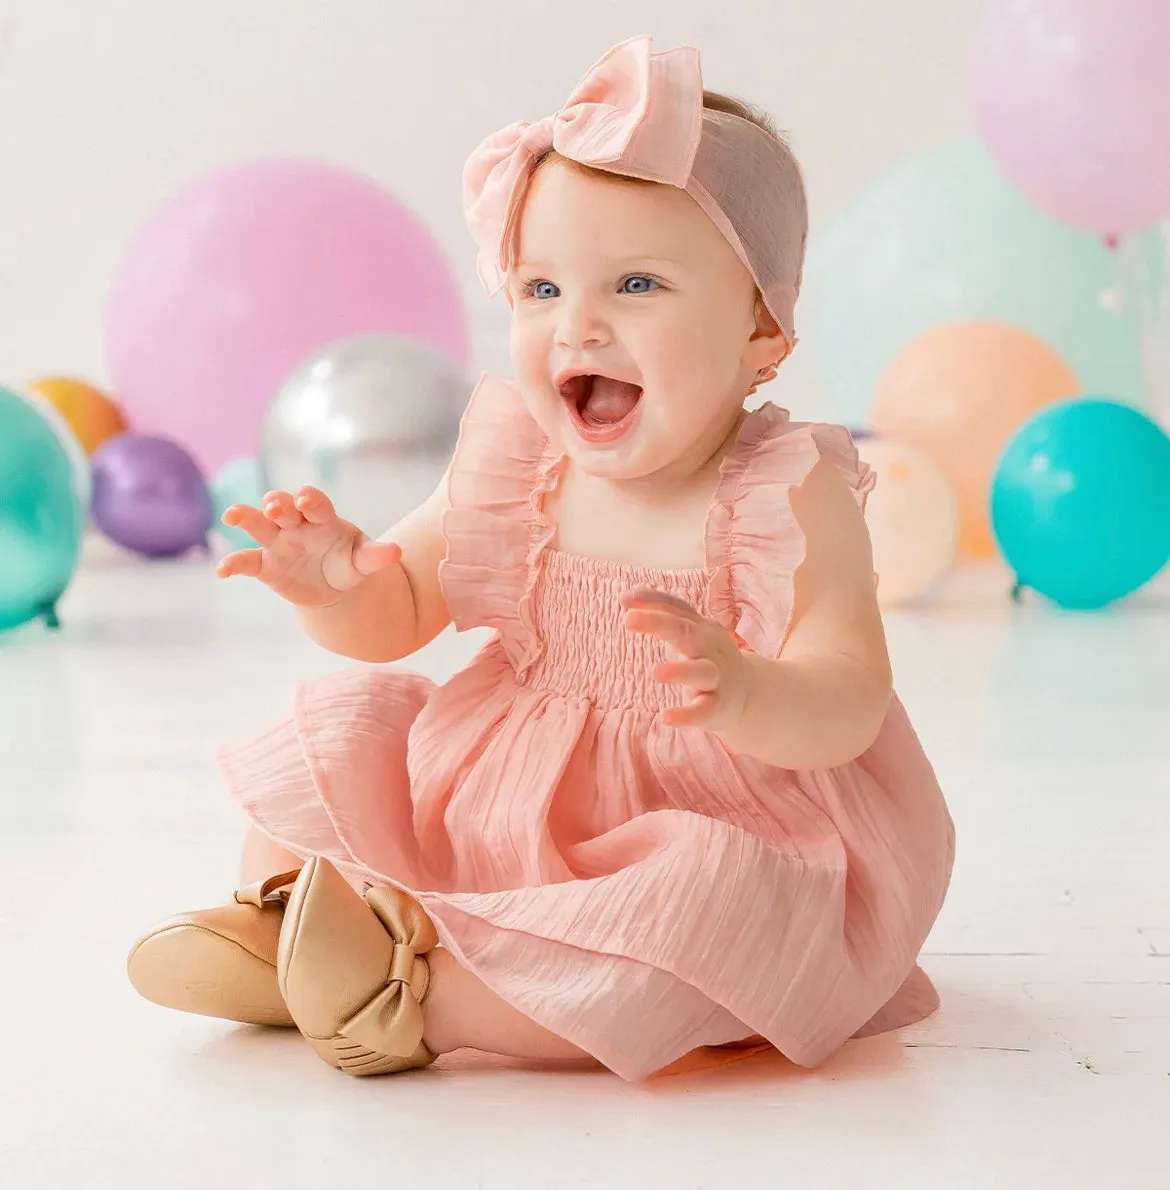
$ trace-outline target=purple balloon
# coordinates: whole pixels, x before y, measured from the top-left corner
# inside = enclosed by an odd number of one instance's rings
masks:
[[[976,121],[988,148],[1006,175],[1038,206],[1068,223],[1113,238],[1170,217],[1170,70],[1166,58],[1170,40],[1170,4],[1165,0],[989,0],[974,47],[973,82]]]
[[[205,477],[186,449],[167,439],[138,433],[125,433],[108,440],[92,455],[92,516],[99,529],[115,543],[144,556],[154,558],[177,556],[198,545],[204,545],[213,518],[212,505]]]

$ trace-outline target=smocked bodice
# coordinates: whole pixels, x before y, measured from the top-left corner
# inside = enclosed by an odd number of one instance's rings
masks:
[[[792,619],[794,576],[804,556],[803,534],[792,510],[790,494],[822,457],[834,462],[862,504],[874,481],[844,428],[792,421],[786,411],[767,404],[747,415],[720,467],[718,483],[708,510],[702,547],[705,569],[658,570],[582,557],[551,548],[557,528],[545,509],[545,498],[559,486],[567,464],[528,413],[518,390],[506,383],[486,376],[474,393],[462,423],[460,440],[449,476],[450,505],[442,523],[449,551],[439,572],[445,598],[457,628],[494,628],[520,684],[607,706],[659,709],[686,699],[686,691],[656,682],[652,670],[666,655],[666,647],[656,639],[626,629],[620,597],[632,587],[649,586],[678,596],[725,627],[742,645],[767,658],[778,655]]]
[[[667,648],[656,638],[628,629],[622,595],[639,587],[651,587],[678,597],[706,613],[708,575],[700,569],[659,570],[581,556],[550,549],[543,552],[534,603],[534,624],[544,650],[524,676],[525,685],[570,697],[583,698],[598,706],[635,708],[655,711],[685,702],[682,688],[664,685],[653,677],[654,666],[667,659]]]

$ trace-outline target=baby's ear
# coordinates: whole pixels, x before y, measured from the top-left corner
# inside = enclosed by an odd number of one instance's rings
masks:
[[[761,295],[757,293],[754,309],[755,328],[750,338],[746,362],[751,366],[760,369],[777,365],[785,359],[791,350],[791,346],[786,335],[766,305]]]

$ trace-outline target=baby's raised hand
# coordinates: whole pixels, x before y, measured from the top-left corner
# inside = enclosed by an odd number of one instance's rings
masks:
[[[268,492],[260,509],[247,505],[232,505],[223,515],[223,523],[243,530],[256,541],[258,548],[240,550],[223,557],[216,570],[220,578],[241,575],[257,578],[289,602],[303,607],[324,607],[336,602],[366,577],[399,561],[402,552],[396,544],[372,541],[354,525],[340,518],[328,497],[315,488],[302,487],[294,497],[285,491]]]
[[[695,696],[683,706],[664,709],[662,722],[671,726],[699,726],[716,733],[734,729],[740,723],[747,696],[747,664],[736,642],[722,625],[701,615],[685,601],[654,589],[644,588],[629,593],[622,598],[627,611],[627,626],[633,631],[656,636],[681,655],[682,660],[665,662],[656,666],[653,677],[663,683],[688,687]]]

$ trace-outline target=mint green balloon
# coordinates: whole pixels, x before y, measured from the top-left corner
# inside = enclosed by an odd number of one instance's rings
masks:
[[[56,604],[68,586],[78,563],[86,515],[75,462],[56,430],[32,402],[0,386],[0,631],[10,629],[42,615],[51,626],[57,625]]]
[[[1005,180],[977,140],[963,140],[932,149],[895,167],[811,242],[797,318],[839,419],[851,425],[868,426],[872,393],[882,371],[895,354],[920,334],[941,323],[985,319],[1011,323],[1043,339],[1066,360],[1086,391],[1108,391],[1129,404],[1144,405],[1137,339],[1132,320],[1107,307],[1104,297],[1120,283],[1118,257],[1092,235],[1060,223],[1032,206]]]
[[[223,524],[221,519],[224,512],[234,504],[246,504],[258,507],[267,490],[261,464],[258,459],[250,457],[240,457],[225,463],[214,476],[209,486],[214,515],[213,527],[236,549],[255,547],[257,543],[241,529]]]

